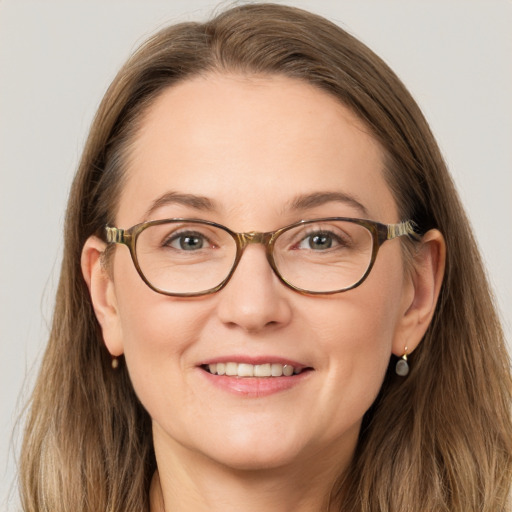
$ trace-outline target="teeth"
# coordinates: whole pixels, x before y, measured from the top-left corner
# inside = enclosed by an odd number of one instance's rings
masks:
[[[271,375],[274,377],[282,376],[283,372],[283,365],[274,363],[274,364],[271,365]]]
[[[279,377],[284,376],[288,377],[294,375],[300,374],[302,372],[302,368],[295,368],[291,365],[275,363],[270,363],[255,365],[244,363],[226,362],[228,363],[215,363],[207,365],[207,368],[211,374],[241,377]]]
[[[294,367],[289,365],[284,365],[283,368],[283,375],[288,376],[290,376],[294,374]]]
[[[260,365],[255,365],[254,368],[254,376],[257,377],[270,377],[271,375],[271,365],[269,364],[262,364]]]
[[[228,376],[236,376],[238,373],[238,364],[233,362],[230,362],[225,364],[226,370],[225,374]]]
[[[239,377],[253,377],[254,375],[254,365],[248,364],[238,364],[238,371],[237,373]]]

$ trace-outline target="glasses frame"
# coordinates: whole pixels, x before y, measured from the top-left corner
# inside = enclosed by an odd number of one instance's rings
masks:
[[[330,295],[347,291],[355,288],[362,284],[370,273],[374,265],[380,246],[385,242],[405,235],[414,240],[419,239],[415,223],[409,220],[394,224],[385,224],[375,221],[357,218],[337,217],[326,217],[322,218],[303,220],[269,232],[259,232],[255,231],[239,233],[231,230],[225,226],[214,222],[200,219],[174,218],[147,221],[125,229],[109,226],[105,226],[106,243],[111,244],[125,244],[129,249],[132,260],[139,275],[149,288],[158,293],[169,296],[182,297],[194,297],[208,295],[217,292],[226,286],[236,270],[245,249],[250,244],[261,244],[265,246],[267,260],[275,274],[284,285],[297,292],[304,295]],[[151,226],[169,223],[179,223],[181,222],[209,225],[224,230],[233,238],[236,244],[236,255],[231,270],[223,281],[216,286],[205,291],[184,293],[171,292],[159,288],[150,283],[141,269],[138,260],[136,250],[137,238],[143,231]],[[275,242],[281,234],[298,226],[331,221],[342,221],[354,223],[364,227],[372,234],[372,255],[367,269],[361,278],[354,284],[344,288],[326,292],[318,292],[306,290],[295,286],[282,277],[275,263],[273,255]]]

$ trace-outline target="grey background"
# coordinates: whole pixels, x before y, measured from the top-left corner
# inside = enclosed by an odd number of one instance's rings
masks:
[[[48,1],[0,0],[0,421],[0,510],[15,510],[15,456],[21,434],[12,432],[31,388],[47,338],[62,249],[61,230],[67,194],[91,119],[104,91],[123,61],[149,34],[170,22],[206,18],[220,4],[199,0],[145,1],[107,0],[101,1]],[[421,1],[417,0],[299,0],[289,3],[325,15],[359,37],[387,61],[409,87],[432,125],[469,214],[493,283],[509,342],[511,338],[512,288],[512,225],[512,1],[504,0]]]

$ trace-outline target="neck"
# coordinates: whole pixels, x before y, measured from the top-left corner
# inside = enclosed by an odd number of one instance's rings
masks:
[[[328,498],[335,481],[347,466],[350,458],[341,462],[326,454],[316,454],[313,460],[302,460],[300,465],[290,464],[282,467],[253,470],[239,470],[230,468],[195,453],[187,453],[187,457],[176,457],[176,452],[163,454],[156,449],[158,469],[153,478],[150,495],[151,512],[233,512],[243,510],[247,512],[260,512],[265,509],[274,512],[321,512],[329,510]]]

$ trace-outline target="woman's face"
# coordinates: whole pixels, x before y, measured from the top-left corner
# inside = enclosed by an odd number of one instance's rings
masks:
[[[153,420],[156,453],[195,455],[239,469],[271,468],[331,455],[347,461],[354,449],[362,417],[378,393],[392,352],[400,354],[407,342],[403,335],[403,319],[412,300],[413,288],[407,277],[398,239],[382,245],[372,272],[362,285],[350,291],[328,296],[304,296],[284,286],[270,269],[263,246],[254,244],[247,248],[229,284],[216,294],[193,298],[176,298],[155,293],[139,278],[126,247],[117,246],[113,260],[113,276],[108,298],[112,306],[110,327],[104,329],[105,342],[113,354],[123,352],[136,393]],[[302,82],[282,77],[209,76],[186,81],[164,91],[151,107],[134,142],[115,225],[124,229],[147,220],[183,217],[215,221],[237,232],[270,231],[303,219],[337,216],[367,218],[386,223],[399,222],[396,205],[383,176],[383,152],[359,120],[330,95]],[[213,363],[287,364],[307,370],[292,377],[223,377],[206,372],[204,364]]]

